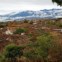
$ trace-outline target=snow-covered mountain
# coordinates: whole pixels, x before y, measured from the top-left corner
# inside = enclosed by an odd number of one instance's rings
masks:
[[[0,15],[0,20],[14,20],[19,19],[32,18],[61,18],[62,16],[62,9],[51,9],[47,10],[49,9],[43,9],[45,10],[35,11],[18,11],[12,12],[8,14],[2,15]]]

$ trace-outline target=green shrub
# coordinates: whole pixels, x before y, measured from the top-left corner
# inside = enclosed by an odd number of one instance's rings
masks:
[[[57,24],[56,22],[56,26],[60,27],[61,29],[62,27],[62,23],[58,22]]]
[[[26,50],[24,54],[25,56],[26,57],[32,60],[39,59],[39,60],[44,59],[42,60],[47,61],[48,54],[49,50],[52,46],[52,37],[49,35],[40,35],[42,36],[38,36],[36,42],[34,42],[28,45],[30,49],[31,50]]]
[[[28,22],[31,24],[33,24],[33,21]]]
[[[23,54],[23,47],[14,45],[12,44],[13,45],[9,45],[5,47],[4,55],[7,61],[10,62],[8,61],[13,62],[17,62],[17,58],[21,57]]]
[[[23,28],[18,28],[20,29],[15,29],[17,30],[13,33],[15,34],[19,34],[27,32],[27,29]]]
[[[28,19],[27,21],[25,18],[24,23],[28,23]]]
[[[48,20],[50,21],[47,21],[46,25],[50,26],[55,25],[55,22]]]

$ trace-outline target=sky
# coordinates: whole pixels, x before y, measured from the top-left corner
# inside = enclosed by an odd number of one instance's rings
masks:
[[[0,0],[0,14],[3,14],[8,13],[12,11],[18,11],[31,10],[36,11],[44,9],[48,9],[57,8],[62,8],[62,7],[58,6],[56,3],[52,3],[52,1],[50,0]]]

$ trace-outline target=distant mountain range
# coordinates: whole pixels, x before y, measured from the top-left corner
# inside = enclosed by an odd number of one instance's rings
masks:
[[[19,11],[8,13],[10,14],[0,15],[0,20],[17,20],[24,19],[37,18],[61,18],[62,16],[62,9],[43,9],[45,10],[35,11],[27,11],[29,10],[25,11],[21,11],[17,12]]]

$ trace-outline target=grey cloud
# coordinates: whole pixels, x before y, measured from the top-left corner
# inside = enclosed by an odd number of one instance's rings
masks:
[[[51,8],[55,7],[59,7],[55,4],[53,4],[51,0],[0,0],[0,10],[9,10],[7,11],[11,10],[15,10],[20,9],[20,10],[24,9],[22,10],[26,9],[30,9],[31,11],[31,9],[36,10],[43,8],[47,8],[50,7],[48,8],[52,7]]]
[[[27,3],[25,4],[29,3],[32,4],[45,5],[50,5],[48,4],[52,5],[53,4],[51,0],[0,0],[0,3],[5,3],[16,4],[20,4]]]

